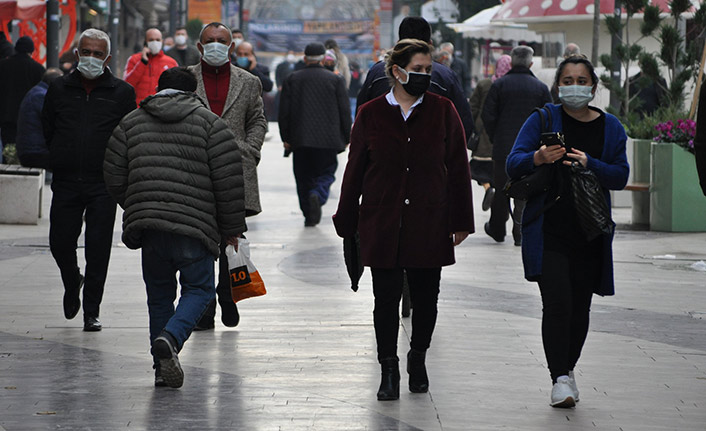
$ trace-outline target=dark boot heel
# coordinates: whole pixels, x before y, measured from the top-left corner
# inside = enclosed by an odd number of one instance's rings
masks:
[[[429,383],[425,365],[425,358],[426,352],[412,349],[408,352],[407,359],[407,371],[409,375],[409,391],[415,393],[424,393],[428,392]]]
[[[381,382],[380,387],[377,393],[377,400],[398,400],[399,398],[400,375],[399,371],[398,358],[389,358],[381,360]]]

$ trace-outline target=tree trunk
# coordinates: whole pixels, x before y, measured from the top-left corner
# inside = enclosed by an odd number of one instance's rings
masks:
[[[599,57],[599,50],[600,28],[600,0],[594,0],[594,7],[593,30],[593,35],[591,57],[591,61],[593,65],[598,65]]]

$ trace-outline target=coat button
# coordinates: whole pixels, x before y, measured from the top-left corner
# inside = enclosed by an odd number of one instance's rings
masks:
[[[409,172],[410,170],[409,166],[408,168],[407,166],[406,171]]]
[[[411,140],[411,138],[408,138],[408,142],[412,141]]]
[[[409,205],[410,202],[409,199],[405,199],[405,202],[404,200],[405,205]]]

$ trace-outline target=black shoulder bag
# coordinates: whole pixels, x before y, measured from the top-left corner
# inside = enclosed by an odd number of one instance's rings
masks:
[[[556,169],[555,164],[543,164],[536,167],[532,172],[517,179],[510,179],[505,185],[503,189],[504,193],[510,198],[526,201],[533,197],[550,189],[554,181]],[[551,113],[547,107],[533,109],[539,114],[541,127],[541,132],[539,146],[546,145],[564,145],[564,137],[562,132],[544,132],[551,129],[552,125]],[[548,118],[548,127],[545,129],[545,112]]]

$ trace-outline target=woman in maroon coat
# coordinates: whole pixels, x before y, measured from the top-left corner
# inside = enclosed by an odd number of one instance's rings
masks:
[[[462,242],[474,229],[470,178],[463,126],[452,103],[446,99],[426,91],[430,85],[432,61],[430,45],[419,40],[404,39],[398,42],[388,57],[386,71],[392,87],[390,92],[363,105],[358,114],[352,131],[350,153],[344,176],[340,200],[334,222],[338,235],[345,238],[360,234],[362,264],[371,267],[375,300],[374,319],[379,361],[382,367],[382,381],[377,396],[379,401],[399,399],[399,373],[397,351],[399,320],[398,314],[404,271],[406,271],[413,305],[411,348],[406,358],[410,392],[427,392],[428,379],[424,363],[436,320],[441,267],[454,264],[454,247]]]

